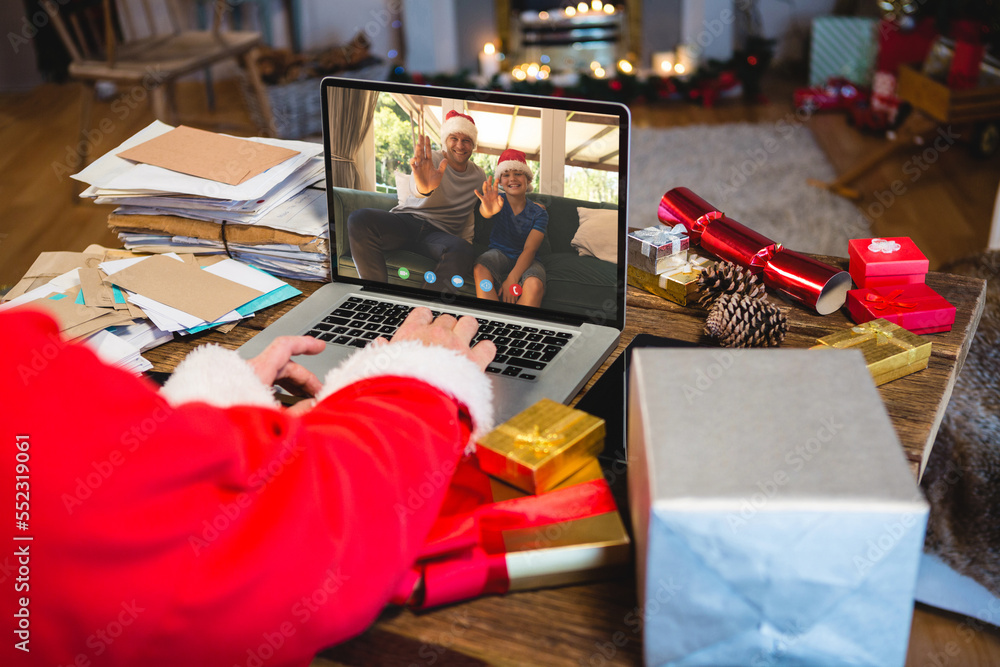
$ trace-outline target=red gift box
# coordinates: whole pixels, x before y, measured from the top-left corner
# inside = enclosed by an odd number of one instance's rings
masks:
[[[853,239],[849,241],[848,252],[850,260],[849,273],[859,288],[923,283],[929,267],[929,261],[909,237],[892,237],[887,238]]]
[[[876,63],[876,70],[897,73],[902,64],[920,65],[924,62],[937,35],[934,17],[926,17],[918,22],[914,29],[904,30],[888,19],[882,19],[877,29],[878,56]]]
[[[853,320],[859,324],[880,318],[887,320],[916,334],[926,334],[950,331],[955,320],[956,308],[929,286],[923,283],[886,287],[864,288],[849,291],[847,295],[847,306]]]
[[[487,476],[473,458],[465,458],[457,467],[438,517],[412,570],[400,581],[392,598],[393,603],[424,609],[471,599],[483,595],[576,583],[597,579],[631,563],[631,544],[614,499],[596,458],[551,491],[531,496]]]

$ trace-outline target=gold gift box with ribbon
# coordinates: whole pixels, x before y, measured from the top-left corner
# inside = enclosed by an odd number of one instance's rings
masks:
[[[876,319],[840,332],[818,339],[819,344],[810,349],[860,349],[877,386],[926,368],[931,354],[932,343],[928,340],[884,319]]]
[[[716,263],[689,250],[686,263],[669,269],[659,275],[655,275],[630,265],[627,268],[628,283],[639,288],[683,306],[688,305],[688,301],[696,295],[698,290],[698,278],[703,271]]]
[[[478,440],[476,456],[483,471],[529,493],[534,494],[550,490],[583,467],[603,449],[605,433],[604,420],[548,399],[542,399]]]

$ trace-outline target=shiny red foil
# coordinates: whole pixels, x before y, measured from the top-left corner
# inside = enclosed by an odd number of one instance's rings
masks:
[[[500,594],[509,591],[511,582],[506,563],[506,552],[502,532],[508,530],[566,524],[576,520],[616,511],[617,506],[607,481],[601,478],[539,494],[494,502],[490,479],[471,458],[461,460],[454,474],[439,515],[413,568],[401,579],[392,599],[393,603],[423,609],[462,601],[488,594]],[[413,595],[419,587],[423,595]]]
[[[687,188],[678,186],[664,194],[659,204],[658,215],[660,221],[671,226],[682,224],[687,228],[692,245],[698,245],[718,257],[749,269],[762,278],[765,284],[815,309],[821,295],[828,285],[839,284],[848,280],[846,272],[789,249],[725,215],[712,205]],[[826,302],[822,314],[829,314],[844,304],[842,300],[835,307]]]

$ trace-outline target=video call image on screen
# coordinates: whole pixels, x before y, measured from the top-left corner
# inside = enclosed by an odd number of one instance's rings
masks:
[[[451,294],[586,317],[602,310],[605,318],[614,320],[618,282],[619,116],[361,89],[333,88],[329,89],[331,204],[335,228],[338,277],[383,282],[426,290],[446,297]]]

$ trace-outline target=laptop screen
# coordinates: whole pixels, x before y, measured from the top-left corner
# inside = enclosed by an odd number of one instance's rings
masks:
[[[621,104],[498,92],[331,78],[323,80],[323,115],[329,209],[336,254],[332,262],[334,281],[377,287],[382,291],[422,296],[439,302],[577,323],[587,322],[624,328],[626,202],[629,114]]]

